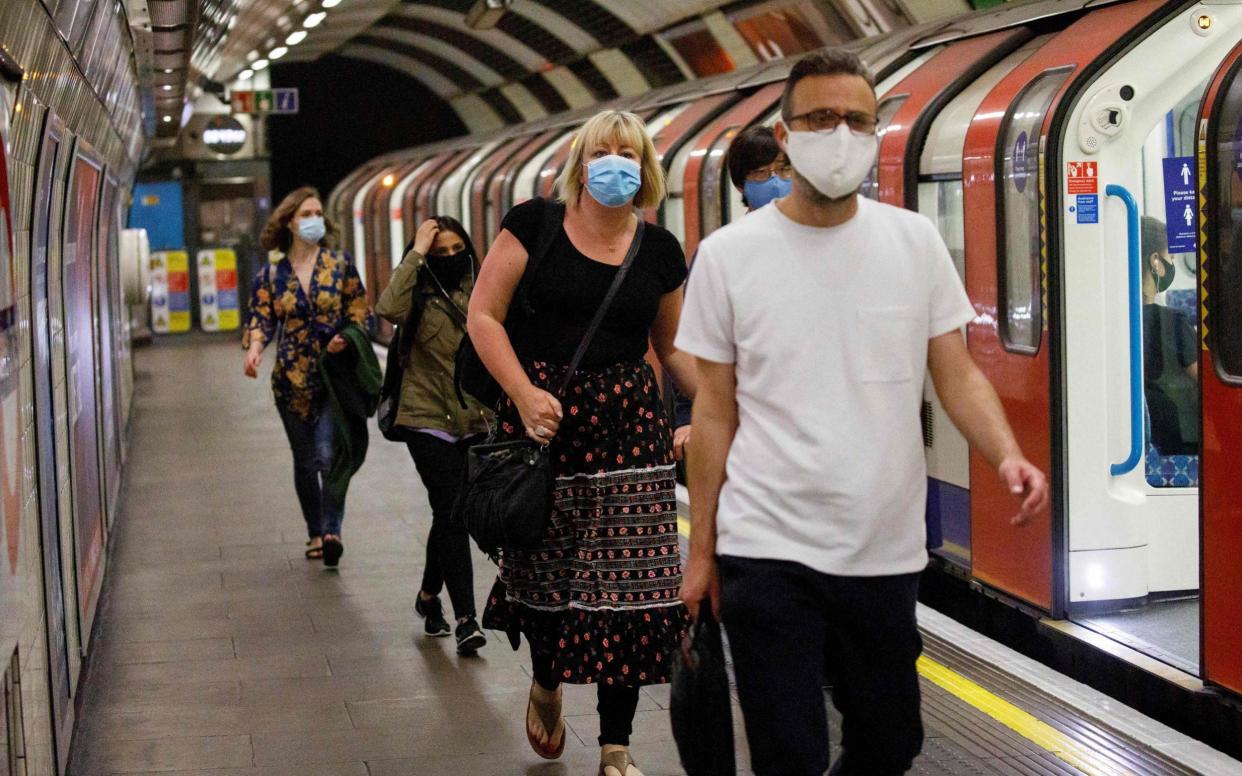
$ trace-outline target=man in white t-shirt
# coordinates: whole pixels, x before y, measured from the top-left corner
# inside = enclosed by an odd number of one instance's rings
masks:
[[[808,56],[795,65],[786,85],[777,137],[795,169],[793,193],[713,233],[700,245],[675,345],[697,357],[699,381],[688,460],[693,532],[682,597],[693,613],[708,600],[728,630],[754,771],[761,776],[819,776],[829,767],[829,736],[824,698],[825,654],[832,654],[833,700],[844,716],[842,751],[832,773],[879,775],[905,773],[922,747],[917,660],[922,648],[914,617],[919,574],[925,566],[926,475],[920,418],[924,374],[928,369],[947,413],[979,454],[992,463],[1019,503],[1017,526],[1048,506],[1047,481],[1019,450],[994,389],[972,361],[960,331],[975,315],[943,241],[930,221],[917,214],[861,198],[856,194],[876,157],[876,98],[870,74],[853,53],[832,51]]]

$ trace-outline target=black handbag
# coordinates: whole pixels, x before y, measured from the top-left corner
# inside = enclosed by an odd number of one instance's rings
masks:
[[[688,776],[726,776],[736,774],[731,700],[720,626],[712,615],[710,606],[705,601],[700,607],[700,615],[692,625],[673,662],[670,713],[671,724],[681,763]]]
[[[534,251],[530,253],[520,281],[514,292],[505,321],[505,328],[512,342],[522,325],[534,311],[529,303],[528,284],[559,234],[563,223],[565,208],[563,203],[550,201],[545,204]],[[467,331],[455,356],[454,385],[461,407],[466,408],[465,394],[472,396],[485,406],[496,408],[502,396],[502,390],[479,357]]]
[[[385,439],[396,442],[405,442],[408,438],[408,429],[395,424],[399,408],[403,374],[403,369],[400,362],[400,328],[395,329],[389,345],[386,359],[384,377],[376,413],[378,427]]]
[[[527,439],[472,446],[468,451],[463,484],[454,510],[456,520],[463,525],[482,551],[495,559],[503,548],[526,548],[536,545],[544,535],[549,518],[553,486],[553,476],[548,445],[541,445]],[[636,230],[626,256],[574,355],[557,392],[558,397],[563,395],[614,299],[639,249],[646,224],[640,216]]]

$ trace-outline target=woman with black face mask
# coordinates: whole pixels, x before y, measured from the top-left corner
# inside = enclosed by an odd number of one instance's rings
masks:
[[[489,411],[469,397],[463,410],[454,388],[454,357],[466,328],[466,312],[478,267],[473,245],[464,227],[452,217],[439,217],[424,221],[375,307],[378,314],[401,328],[390,346],[398,348],[403,374],[395,424],[406,430],[406,443],[427,493],[433,516],[422,583],[415,608],[424,619],[427,636],[444,637],[452,632],[438,596],[446,586],[456,620],[455,635],[459,654],[473,654],[487,642],[476,620],[469,538],[464,528],[451,519],[468,447],[479,442],[492,421]]]

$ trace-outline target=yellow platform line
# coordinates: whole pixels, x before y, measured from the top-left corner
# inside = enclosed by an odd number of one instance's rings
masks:
[[[1091,776],[1125,776],[1128,772],[1113,763],[1103,759],[1089,747],[1077,741],[1070,736],[941,664],[925,656],[921,656],[916,665],[921,676],[1073,767]],[[689,539],[691,531],[690,521],[679,515],[677,519],[679,533]]]

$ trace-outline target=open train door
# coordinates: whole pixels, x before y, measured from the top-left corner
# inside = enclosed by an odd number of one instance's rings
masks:
[[[1199,289],[1202,343],[1200,357],[1202,428],[1201,505],[1203,678],[1242,694],[1242,563],[1242,479],[1238,475],[1238,462],[1242,460],[1242,44],[1229,55],[1211,82],[1200,111],[1198,155],[1201,217],[1201,273]],[[1202,24],[1211,24],[1211,17],[1205,17]]]

